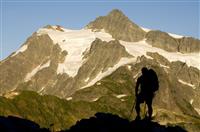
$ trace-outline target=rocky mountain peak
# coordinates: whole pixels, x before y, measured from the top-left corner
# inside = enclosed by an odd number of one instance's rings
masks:
[[[54,26],[50,25],[45,25],[47,26],[42,27],[48,29],[57,30],[63,32],[64,32],[63,27],[59,25]]]
[[[93,30],[99,29],[104,29],[107,33],[111,34],[113,38],[120,40],[128,41],[131,42],[135,42],[139,41],[143,39],[145,35],[145,31],[142,30],[139,26],[134,23],[126,16],[122,13],[123,12],[117,9],[115,9],[113,10],[105,16],[101,16],[97,18],[93,21],[89,23],[86,27]]]
[[[112,17],[119,16],[126,17],[122,11],[118,9],[114,9],[110,12],[109,12],[108,16]]]

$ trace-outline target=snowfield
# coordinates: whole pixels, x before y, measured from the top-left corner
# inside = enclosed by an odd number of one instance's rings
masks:
[[[126,49],[130,54],[136,57],[144,55],[147,57],[146,52],[156,52],[158,53],[170,61],[170,62],[175,61],[181,61],[185,63],[189,66],[192,66],[197,68],[200,69],[200,53],[189,53],[185,54],[178,52],[168,52],[164,50],[159,48],[153,47],[144,40],[137,42],[130,42],[120,41],[120,42]]]
[[[92,80],[85,86],[80,88],[81,89],[83,89],[89,87],[93,85],[100,80],[105,77],[109,75],[119,68],[119,67],[127,64],[136,62],[137,57],[136,59],[135,57],[133,58],[128,58],[122,57],[124,58],[121,58],[119,62],[112,67],[109,67],[107,71],[103,72],[101,72]]]
[[[45,63],[46,64],[40,65],[38,66],[31,71],[31,72],[27,74],[24,80],[26,82],[30,80],[31,80],[31,79],[36,73],[44,68],[45,68],[50,66],[50,60]]]
[[[21,52],[23,52],[28,48],[27,44],[22,46],[12,55],[12,57],[16,55]]]
[[[171,33],[169,33],[167,34],[174,38],[179,39],[183,37],[184,37],[184,36]],[[152,31],[152,30],[147,28],[141,27],[143,31],[144,30],[146,32]]]
[[[104,41],[109,41],[113,40],[112,36],[109,34],[104,32],[104,30],[102,30],[99,32],[93,32],[90,30],[89,29],[73,30],[64,29],[64,32],[63,32],[56,30],[43,28],[38,30],[38,35],[44,34],[48,34],[55,44],[58,43],[62,50],[64,50],[68,52],[68,54],[65,59],[64,63],[59,63],[57,71],[57,74],[67,73],[69,76],[73,77],[77,75],[78,70],[82,65],[84,62],[83,58],[82,60],[83,54],[83,52],[90,48],[91,45],[93,41],[97,38],[99,38]]]
[[[42,28],[37,31],[37,35],[48,34],[55,44],[59,44],[59,45],[63,51],[67,51],[68,53],[63,63],[59,63],[58,66],[57,70],[57,74],[67,73],[69,76],[74,77],[76,76],[80,67],[81,67],[85,60],[83,58],[83,53],[87,50],[89,50],[92,43],[96,38],[109,42],[109,41],[114,40],[111,35],[107,33],[103,30],[96,32],[98,31],[93,31],[89,29],[73,30],[61,28],[64,30],[62,31],[56,30],[55,26],[52,27],[55,29],[52,29]],[[200,69],[200,53],[189,53],[185,54],[177,52],[168,52],[164,50],[159,48],[153,47],[144,40],[137,42],[131,42],[121,41],[120,39],[120,42],[125,48],[128,53],[134,56],[135,57],[129,58],[121,58],[121,60],[116,64],[112,67],[108,68],[108,70],[104,72],[100,72],[95,78],[91,79],[88,77],[84,80],[87,84],[79,89],[83,89],[85,88],[93,85],[104,77],[109,75],[114,71],[121,66],[131,63],[136,63],[136,60],[138,56],[140,56],[144,55],[148,58],[152,59],[151,57],[146,55],[147,52],[156,52],[163,56],[171,62],[174,61],[181,61],[185,63],[189,66],[192,66],[197,68]],[[37,70],[35,70],[31,72],[33,73],[28,74],[26,78],[28,81],[31,77]],[[181,38],[182,36],[177,35],[168,33],[173,37],[176,38]],[[146,31],[146,32],[151,31],[150,29],[142,28],[142,29]],[[20,50],[23,51],[22,49],[26,49],[24,47]],[[162,67],[168,68],[170,68],[166,66]]]

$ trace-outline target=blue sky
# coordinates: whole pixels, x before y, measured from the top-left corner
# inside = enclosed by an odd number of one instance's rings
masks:
[[[152,29],[158,29],[164,31],[182,35],[191,36],[196,38],[200,38],[199,31],[200,30],[199,23],[199,9],[200,5],[198,0],[166,0],[168,1],[158,0],[149,1],[147,0],[136,0],[138,1],[130,0],[115,0],[111,1],[107,0],[91,0],[87,1],[81,0],[77,1],[57,0],[59,1],[47,0],[1,0],[1,42],[1,47],[0,51],[1,53],[0,60],[4,59],[10,54],[18,49],[26,40],[31,34],[41,27],[49,24],[52,25],[60,25],[66,28],[75,29],[80,29],[99,16],[104,16],[113,9],[119,9],[123,11],[125,15],[129,17],[132,21],[141,26]]]

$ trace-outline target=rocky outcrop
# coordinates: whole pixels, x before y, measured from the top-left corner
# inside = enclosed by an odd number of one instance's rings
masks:
[[[159,54],[160,53],[154,52],[148,52],[145,54],[151,57],[160,64],[161,67],[168,67],[170,64],[170,62],[164,57]]]
[[[174,38],[168,34],[168,33],[156,30],[154,31],[149,31],[146,35],[146,42],[152,45],[152,46],[160,48],[170,52],[178,52],[185,53],[200,52],[200,40],[190,37],[185,37],[177,39],[178,38]]]
[[[98,30],[103,29],[107,32],[112,35],[113,38],[120,40],[135,42],[136,42],[143,39],[145,35],[145,31],[142,30],[139,26],[135,24],[131,21],[119,10],[116,9],[112,11],[106,16],[101,16],[97,18],[97,19],[89,23],[86,27],[93,30]]]
[[[179,40],[179,50],[178,48],[179,52],[184,53],[199,52],[200,52],[200,40],[190,37],[183,37],[183,38]]]
[[[171,72],[173,72],[176,76],[177,77],[183,81],[188,83],[189,84],[194,85],[194,87],[197,86],[195,87],[199,87],[200,81],[199,82],[200,78],[200,73],[199,75],[200,71],[196,68],[192,67],[188,67],[185,63],[178,61],[176,62],[172,62],[170,68]]]
[[[92,44],[90,48],[85,54],[84,56],[85,62],[80,68],[78,72],[78,74],[75,78],[76,82],[76,86],[74,87],[80,87],[86,84],[92,80],[100,73],[102,73],[106,71],[111,67],[112,67],[117,64],[120,60],[120,59],[124,57],[129,58],[134,56],[132,56],[126,52],[125,47],[120,44],[119,41],[115,40],[109,42],[103,41],[99,39],[96,39]]]
[[[63,60],[63,57],[68,53],[61,52],[61,50],[59,46],[53,43],[53,42],[48,35],[41,35],[39,36],[35,33],[29,38],[27,40],[23,45],[27,45],[27,49],[22,52],[17,53],[19,54],[9,56],[0,66],[0,83],[1,93],[4,93],[17,88],[20,86],[20,90],[21,88],[23,89],[24,85],[21,87],[21,83],[31,80],[28,84],[30,85],[25,85],[27,89],[34,90],[40,90],[48,81],[51,78],[56,74],[57,63]],[[37,72],[38,69],[39,73],[34,73],[34,69]],[[32,79],[34,79],[32,81],[31,78],[32,74],[34,75]],[[37,83],[32,84],[31,82],[37,82]],[[29,77],[26,76],[29,74]]]
[[[146,42],[152,45],[152,46],[160,48],[170,52],[176,52],[178,49],[179,44],[178,44],[177,40],[166,33],[161,31],[155,30],[157,31],[151,31],[146,34]]]
[[[64,31],[60,25],[58,25],[54,26],[54,27],[50,25],[47,25],[43,27],[45,28],[59,31],[64,32]]]
[[[174,87],[171,89],[167,91],[171,91],[173,94],[174,95],[170,98],[176,98],[174,99],[178,101],[175,103],[179,106],[177,107],[181,107],[182,112],[184,112],[190,114],[191,112],[188,107],[191,107],[199,109],[200,108],[199,105],[197,105],[200,101],[199,97],[200,95],[200,73],[199,69],[189,66],[185,63],[178,61],[169,63],[165,58],[157,53],[148,53],[146,54],[152,57],[154,62],[157,62],[160,67],[162,67],[167,74],[166,73],[166,77],[168,77],[169,81],[167,85],[166,81],[167,83],[167,79],[164,83],[166,83],[164,87],[171,86],[169,87]],[[164,94],[160,97],[166,98],[164,97],[166,95],[170,96],[169,95],[169,93],[167,94],[165,92],[165,95]],[[185,105],[185,108],[183,108],[183,105]],[[193,108],[193,113],[195,113],[195,112]]]

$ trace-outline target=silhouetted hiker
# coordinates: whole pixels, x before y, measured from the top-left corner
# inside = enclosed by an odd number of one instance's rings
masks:
[[[152,102],[154,95],[155,91],[157,91],[159,87],[158,80],[157,76],[154,70],[150,69],[149,70],[145,67],[143,67],[141,71],[142,71],[142,75],[137,79],[135,91],[136,101],[136,105],[135,107],[137,115],[136,119],[140,119],[140,104],[145,102],[145,106],[147,103],[148,111],[148,118],[151,119],[153,110],[152,107]]]

